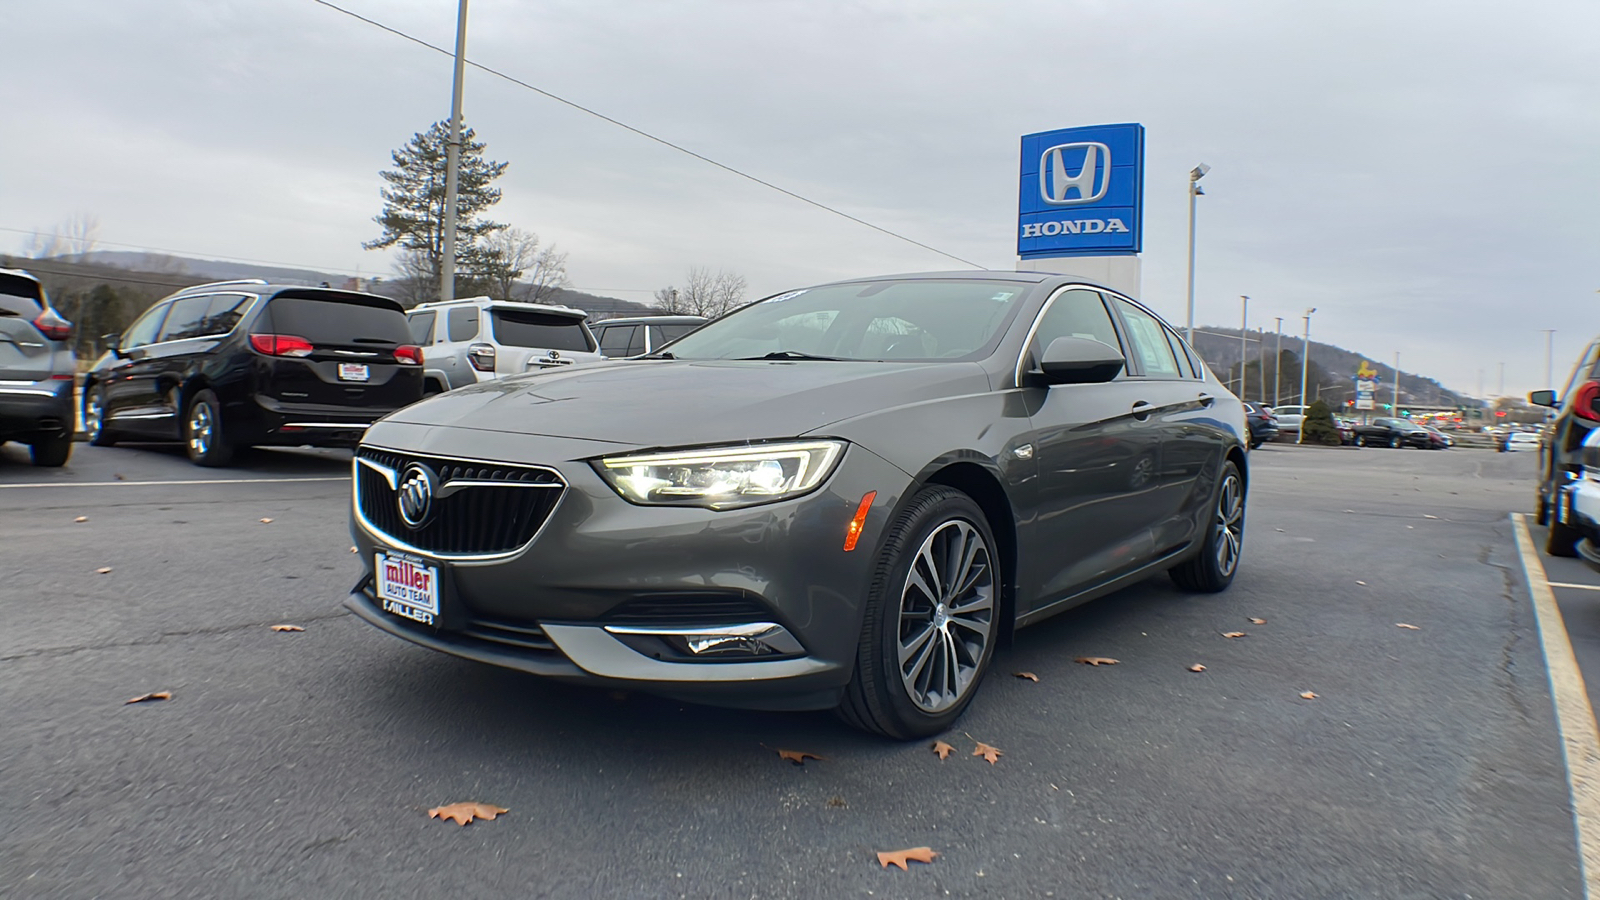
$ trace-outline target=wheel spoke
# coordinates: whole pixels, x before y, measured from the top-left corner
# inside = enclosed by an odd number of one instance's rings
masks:
[[[914,638],[909,642],[901,642],[899,650],[899,661],[903,669],[909,658],[923,647],[937,630],[930,621],[924,629]]]
[[[926,689],[926,679],[922,677],[926,674],[929,661],[933,657],[935,649],[938,645],[939,641],[927,641],[909,670],[902,669],[907,684],[917,684],[924,693]],[[930,629],[930,635],[934,634],[935,630]]]

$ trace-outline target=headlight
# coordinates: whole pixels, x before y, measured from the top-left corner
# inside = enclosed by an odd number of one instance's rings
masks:
[[[676,505],[724,509],[754,505],[802,495],[818,487],[834,469],[846,445],[841,441],[826,440],[654,453],[603,458],[596,463],[597,470],[614,489],[630,502],[648,505]]]

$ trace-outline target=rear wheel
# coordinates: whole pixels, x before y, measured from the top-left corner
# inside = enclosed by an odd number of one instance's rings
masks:
[[[932,486],[920,491],[894,524],[870,585],[853,677],[837,713],[852,726],[904,741],[933,735],[945,731],[968,706],[991,660],[997,628],[1002,580],[991,531],[982,511],[968,495],[948,487]]]
[[[1215,593],[1226,589],[1234,579],[1241,556],[1244,531],[1245,509],[1245,487],[1237,465],[1229,460],[1224,466],[1210,523],[1198,554],[1169,570],[1170,577],[1182,589],[1196,592]]]
[[[184,419],[183,435],[188,456],[193,463],[205,467],[218,467],[227,465],[233,454],[233,448],[224,433],[220,402],[211,390],[201,390],[190,400]]]
[[[68,460],[72,451],[73,437],[70,433],[36,441],[30,445],[30,457],[33,465],[39,467],[62,467]]]

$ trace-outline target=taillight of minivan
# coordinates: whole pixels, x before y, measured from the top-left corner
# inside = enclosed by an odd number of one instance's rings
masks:
[[[412,345],[400,345],[393,350],[396,364],[415,366],[421,365],[423,361],[422,349],[418,346]]]
[[[292,335],[268,334],[251,334],[250,339],[251,345],[256,351],[269,356],[290,357],[300,358],[310,356],[314,349],[313,344],[305,338]]]

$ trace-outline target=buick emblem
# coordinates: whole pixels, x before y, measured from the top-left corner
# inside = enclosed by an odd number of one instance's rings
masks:
[[[411,529],[420,528],[427,520],[430,514],[435,490],[436,476],[429,468],[419,463],[411,463],[402,473],[396,497],[399,513],[404,523]]]

